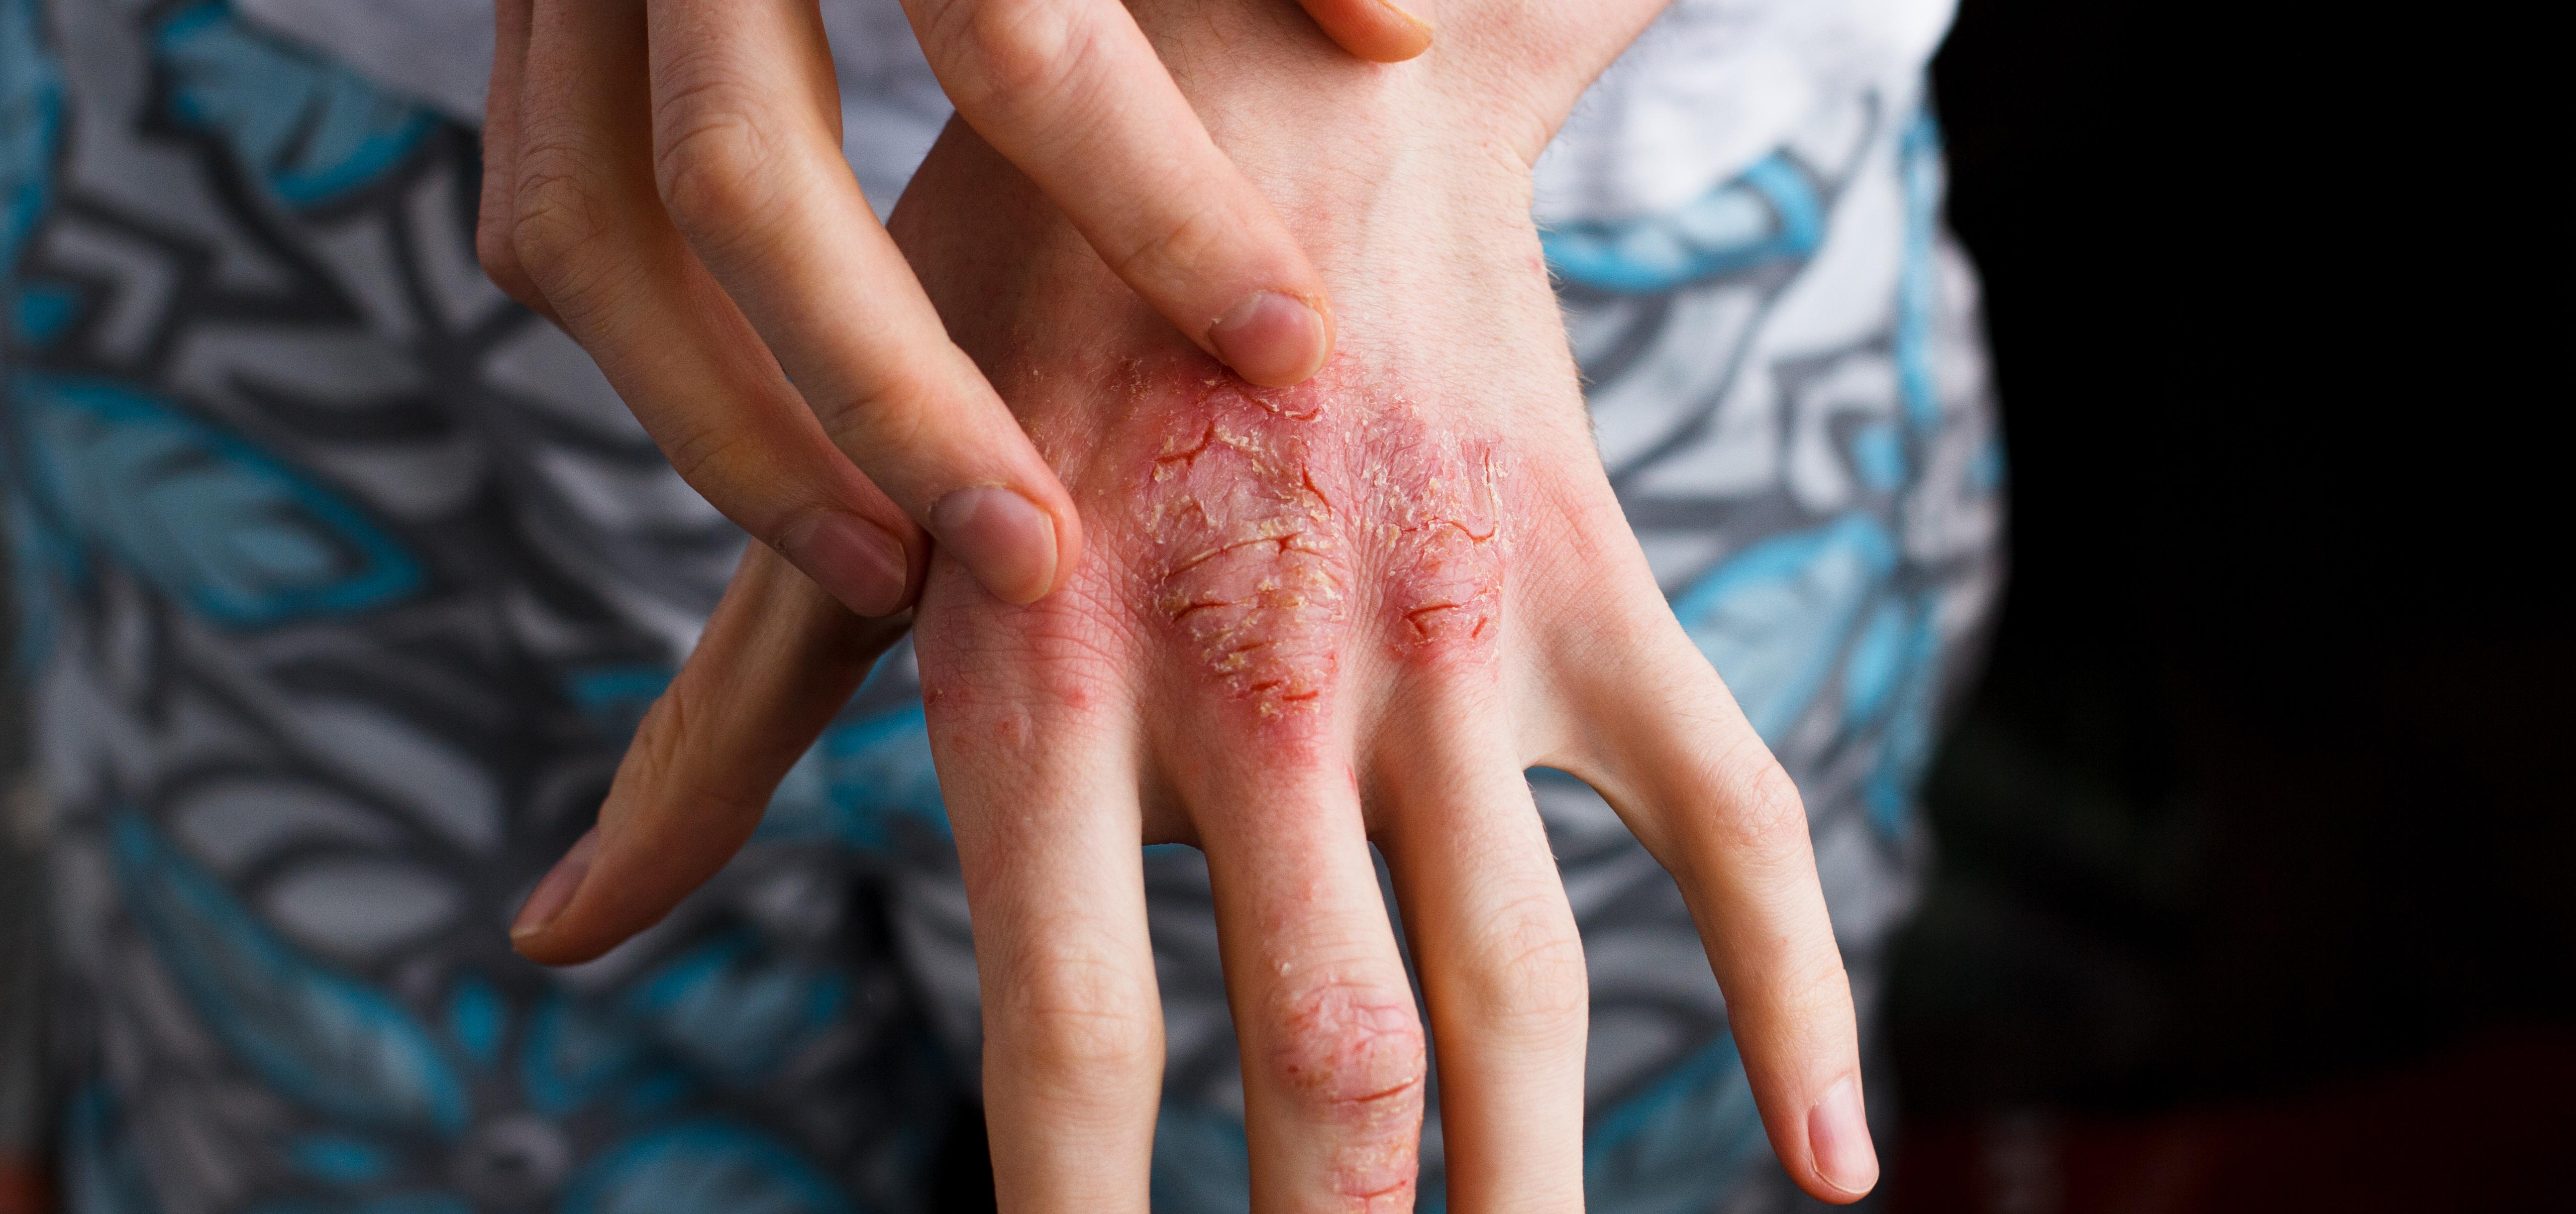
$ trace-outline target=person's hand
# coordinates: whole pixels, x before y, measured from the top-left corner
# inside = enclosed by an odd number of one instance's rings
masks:
[[[1633,34],[1609,10],[1452,9],[1438,55],[1377,70],[1350,62],[1264,4],[1158,0],[1138,8],[1219,142],[1291,217],[1344,316],[1343,341],[1312,382],[1284,391],[1234,377],[1179,338],[1107,270],[1060,211],[971,130],[952,126],[891,225],[956,337],[1062,475],[1093,539],[1063,592],[1024,607],[977,591],[943,554],[922,596],[917,643],[935,752],[974,919],[983,996],[987,1113],[1004,1210],[1143,1210],[1163,1055],[1138,844],[1194,842],[1207,853],[1241,1046],[1257,1210],[1410,1208],[1427,1044],[1368,853],[1384,851],[1438,1047],[1451,1205],[1460,1210],[1577,1209],[1587,992],[1580,940],[1521,771],[1573,771],[1606,796],[1680,882],[1726,993],[1733,1029],[1779,1159],[1811,1193],[1848,1201],[1874,1184],[1848,992],[1795,791],[1667,608],[1589,445],[1582,402],[1528,209],[1529,164],[1589,71]],[[710,640],[648,724],[608,803],[586,881],[520,946],[533,957],[574,961],[646,926],[716,865],[858,674],[836,663],[738,663],[731,654],[849,647],[858,625],[782,623],[779,641]],[[728,723],[746,705],[775,705],[753,730]],[[766,638],[771,613],[745,608],[739,627]]]
[[[555,320],[586,347],[682,475],[717,507],[863,616],[888,616],[910,604],[927,557],[924,528],[1003,600],[1025,603],[1053,589],[1079,556],[1079,524],[1061,486],[969,360],[953,345],[841,159],[840,108],[816,0],[499,0],[478,247],[486,271],[512,297]],[[964,117],[1046,189],[1120,275],[1205,351],[1256,383],[1295,384],[1324,363],[1333,335],[1326,288],[1269,204],[1218,151],[1118,0],[905,0],[929,62]],[[1383,0],[1304,0],[1314,19],[1358,55],[1402,60],[1429,45],[1430,27]]]

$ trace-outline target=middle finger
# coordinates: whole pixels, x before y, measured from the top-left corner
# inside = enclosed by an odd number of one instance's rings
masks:
[[[1200,763],[1177,782],[1193,810],[1209,863],[1228,992],[1241,1042],[1254,1207],[1265,1214],[1307,1210],[1411,1209],[1428,1059],[1420,1021],[1382,900],[1350,775],[1305,758],[1282,759],[1257,745],[1203,749]]]

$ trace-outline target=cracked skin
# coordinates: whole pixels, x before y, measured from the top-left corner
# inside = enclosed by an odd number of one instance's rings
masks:
[[[1401,396],[1347,386],[1330,374],[1292,390],[1262,389],[1223,374],[1193,376],[1179,388],[1147,385],[1130,369],[1145,432],[1157,438],[1128,500],[1154,614],[1183,636],[1208,681],[1263,719],[1309,712],[1327,697],[1353,641],[1378,640],[1404,661],[1427,662],[1492,647],[1498,627],[1507,544],[1499,513],[1500,460],[1492,441],[1449,433]]]

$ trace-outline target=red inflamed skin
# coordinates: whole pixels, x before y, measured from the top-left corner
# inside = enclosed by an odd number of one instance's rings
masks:
[[[1429,1052],[1367,856],[1371,808],[1392,806],[1428,773],[1409,761],[1447,750],[1460,766],[1501,737],[1472,741],[1435,727],[1460,709],[1490,729],[1503,721],[1515,526],[1511,492],[1527,462],[1494,419],[1436,387],[1409,391],[1395,372],[1350,359],[1296,389],[1252,386],[1125,315],[1116,336],[1088,331],[1053,353],[1024,330],[994,354],[1001,382],[1029,384],[1028,414],[1082,508],[1093,547],[1063,593],[1017,608],[933,578],[919,640],[926,701],[946,786],[961,791],[992,779],[997,803],[1047,803],[1095,822],[1106,797],[1131,840],[1194,843],[1210,852],[1222,914],[1253,953],[1228,962],[1237,1005],[1262,1009],[1248,1038],[1257,1102],[1272,1110],[1283,1172],[1366,1209],[1410,1210]],[[1566,984],[1554,1001],[1553,1047],[1580,1046],[1582,985],[1570,919],[1529,865],[1524,935],[1548,943],[1532,962]],[[1029,1032],[996,1033],[988,1073],[1000,1078],[1076,1052],[1033,1016]],[[965,826],[964,851],[1008,858],[1048,845],[1020,831],[1052,832],[1043,816]],[[1017,903],[1035,890],[1014,864],[970,865],[970,895]],[[1004,1005],[1047,983],[1034,971],[991,990]],[[1100,998],[1098,990],[1054,994],[1043,1005],[1060,1009]],[[1129,312],[1112,295],[1084,313],[1097,323]],[[1137,1054],[1151,1054],[1146,1017],[1129,1017]],[[1072,1020],[1093,1033],[1110,1019],[1095,1010]],[[1502,761],[1486,774],[1507,781],[1519,768]]]
[[[1004,1211],[1145,1211],[1164,1048],[1139,844],[1180,841],[1205,851],[1241,1060],[1255,1212],[1411,1210],[1428,1072],[1436,1045],[1449,1207],[1463,1212],[1580,1210],[1588,989],[1582,946],[1523,772],[1558,767],[1597,787],[1680,885],[1707,946],[1774,1150],[1809,1193],[1847,1202],[1873,1185],[1849,992],[1819,889],[1798,794],[1670,611],[1602,471],[1530,211],[1530,165],[1566,104],[1654,7],[1442,4],[1439,43],[1412,63],[1374,65],[1340,52],[1293,7],[1236,0],[1131,5],[1216,142],[1277,208],[1330,290],[1338,328],[1332,357],[1303,383],[1270,388],[1231,372],[1147,301],[1038,187],[964,123],[946,131],[887,224],[951,337],[1001,397],[1078,512],[1083,549],[1052,594],[1011,603],[943,553],[929,560],[913,624],[932,747],[964,871],[983,1001],[985,1106]],[[541,960],[577,960],[641,928],[732,853],[767,795],[896,633],[852,616],[770,550],[756,545],[691,661],[639,732],[563,910],[518,945]],[[1420,985],[1407,976],[1371,848],[1383,854]],[[1526,67],[1588,45],[1597,63],[1567,77]]]
[[[1185,359],[1155,372],[1138,365],[1129,381],[1136,398],[1117,456],[1137,467],[1102,510],[1134,580],[1121,598],[1149,606],[1148,622],[1170,625],[1175,696],[1214,696],[1230,719],[1243,712],[1280,742],[1329,734],[1342,664],[1490,659],[1503,587],[1507,541],[1501,529],[1499,444],[1491,438],[1461,436],[1400,394],[1336,377],[1300,390],[1260,389]],[[1134,447],[1156,439],[1154,452],[1142,460]]]

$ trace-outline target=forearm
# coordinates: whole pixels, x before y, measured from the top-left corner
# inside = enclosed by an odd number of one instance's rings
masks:
[[[1451,131],[1505,148],[1525,166],[1534,162],[1581,94],[1670,4],[1672,0],[1605,0],[1575,5],[1542,0],[1444,0],[1437,9],[1437,37],[1429,54],[1401,64],[1366,63],[1340,54],[1293,6],[1240,0],[1135,0],[1130,6],[1188,96],[1206,115],[1212,101],[1256,91],[1267,106],[1234,106],[1250,123],[1212,127],[1219,143],[1240,158],[1267,143],[1277,117],[1311,110],[1340,112],[1387,131],[1457,118],[1471,121]]]

